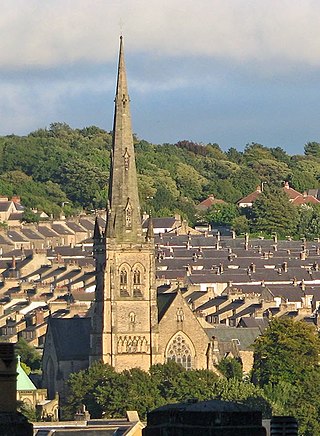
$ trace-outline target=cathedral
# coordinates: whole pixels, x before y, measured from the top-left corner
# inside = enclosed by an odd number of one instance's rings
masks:
[[[137,178],[131,121],[130,106],[124,57],[123,40],[121,36],[120,45],[114,114],[113,135],[106,227],[102,232],[96,220],[93,240],[93,252],[96,268],[96,290],[95,300],[91,313],[91,323],[88,318],[49,319],[43,357],[43,384],[53,396],[56,391],[63,395],[64,383],[70,373],[85,368],[93,362],[99,360],[112,366],[118,371],[134,367],[148,370],[151,365],[172,360],[180,363],[187,369],[208,369],[214,368],[213,341],[206,326],[195,316],[178,289],[174,292],[157,294],[155,263],[155,252],[153,230],[151,218],[146,233],[142,229]]]

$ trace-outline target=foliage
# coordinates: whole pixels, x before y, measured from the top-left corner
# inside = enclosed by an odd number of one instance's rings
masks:
[[[298,212],[296,207],[290,203],[289,198],[283,190],[272,187],[267,187],[259,196],[252,206],[252,230],[256,232],[263,232],[269,234],[276,233],[282,236],[293,235],[296,233],[296,229],[298,216]]]
[[[310,436],[320,434],[320,400],[320,372],[319,363],[320,339],[313,326],[309,325],[304,322],[294,321],[288,318],[279,319],[275,318],[270,324],[265,333],[256,340],[255,346],[254,365],[252,375],[253,381],[262,387],[266,398],[270,403],[274,414],[295,416],[298,420],[300,434]]]
[[[195,370],[187,371],[181,366],[172,361],[162,365],[158,364],[151,367],[149,373],[136,368],[117,373],[110,366],[96,363],[87,370],[72,374],[69,379],[69,393],[68,404],[65,409],[71,417],[81,404],[85,404],[92,416],[120,417],[124,415],[126,410],[137,410],[143,420],[148,411],[167,403],[186,401],[190,399],[206,400],[214,398],[236,401],[243,401],[250,405],[254,402],[267,415],[270,408],[263,396],[263,391],[252,384],[243,382],[234,378],[228,380],[217,376],[214,372],[207,370]]]
[[[314,142],[308,142],[304,147],[304,151],[305,155],[310,156],[316,157],[320,157],[320,143],[316,142],[312,141]]]
[[[269,148],[257,143],[248,144],[242,153],[232,146],[225,152],[214,142],[204,144],[186,140],[179,141],[175,144],[156,145],[134,138],[142,211],[151,211],[153,216],[167,216],[179,213],[191,223],[195,222],[196,214],[195,206],[210,194],[231,204],[228,208],[233,209],[234,215],[212,216],[209,220],[231,224],[238,234],[247,231],[270,233],[277,230],[280,237],[289,233],[293,236],[304,234],[311,239],[317,232],[316,214],[308,224],[307,215],[292,213],[290,206],[288,218],[283,217],[284,202],[279,196],[278,201],[280,205],[278,210],[274,200],[269,216],[261,221],[258,215],[237,216],[235,204],[238,200],[256,189],[262,182],[271,190],[282,185],[284,180],[288,180],[292,186],[300,192],[313,188],[320,189],[320,145],[317,141],[305,144],[305,155],[290,156],[280,147]],[[74,129],[64,122],[54,122],[47,128],[38,129],[26,136],[9,135],[0,137],[0,193],[7,196],[20,195],[22,203],[27,209],[24,217],[26,221],[32,221],[38,218],[30,213],[30,208],[45,212],[49,215],[59,216],[62,211],[68,216],[85,209],[90,210],[105,207],[108,189],[112,135],[96,126]],[[303,221],[296,227],[289,224],[299,219]],[[273,220],[271,215],[276,209],[278,217]]]
[[[36,223],[40,221],[40,218],[38,214],[34,212],[29,208],[25,208],[22,215],[21,221],[28,223]]]
[[[38,421],[38,416],[35,408],[30,404],[28,404],[22,401],[18,401],[20,402],[17,402],[17,410],[23,414],[28,420],[28,421],[33,422]]]
[[[242,380],[243,375],[242,364],[238,359],[234,358],[226,357],[221,360],[217,366],[218,370],[228,379],[232,379],[233,378],[238,380]]]
[[[276,383],[283,381],[290,383],[294,383],[310,371],[318,367],[320,350],[320,340],[315,331],[314,327],[303,322],[293,320],[289,318],[285,318],[281,319],[275,318],[269,325],[265,333],[256,339],[254,350],[254,357],[253,378],[255,382],[261,386],[270,383]]]
[[[230,225],[234,222],[232,221],[239,216],[239,211],[237,206],[233,204],[227,203],[222,203],[220,204],[214,204],[206,211],[205,216],[205,220],[210,223],[217,225]]]
[[[39,352],[24,339],[20,338],[15,347],[16,353],[16,354],[20,355],[21,361],[22,362],[24,363],[33,371],[39,370],[41,366],[41,356]]]

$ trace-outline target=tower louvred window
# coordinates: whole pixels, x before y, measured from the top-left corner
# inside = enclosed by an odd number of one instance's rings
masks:
[[[120,284],[122,285],[126,285],[128,282],[128,275],[126,270],[124,268],[122,271],[121,269],[120,276]]]
[[[138,285],[141,284],[141,274],[140,270],[136,269],[133,274],[133,279],[134,285]]]

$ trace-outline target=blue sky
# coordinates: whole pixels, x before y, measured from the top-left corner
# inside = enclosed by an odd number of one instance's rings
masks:
[[[232,146],[242,150],[246,143],[259,142],[267,146],[281,146],[291,154],[302,153],[304,144],[312,139],[320,142],[320,25],[320,0],[161,0],[3,0],[0,21],[0,134],[25,134],[56,121],[66,122],[73,127],[97,125],[108,130],[112,129],[112,119],[119,34],[123,32],[134,130],[139,137],[155,143],[175,142],[184,139],[200,142],[218,142],[224,150]]]

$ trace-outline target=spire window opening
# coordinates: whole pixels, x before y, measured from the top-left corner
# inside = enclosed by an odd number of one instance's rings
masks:
[[[130,205],[128,203],[127,209],[126,207],[125,215],[126,227],[127,229],[131,229],[132,227],[132,210]]]

